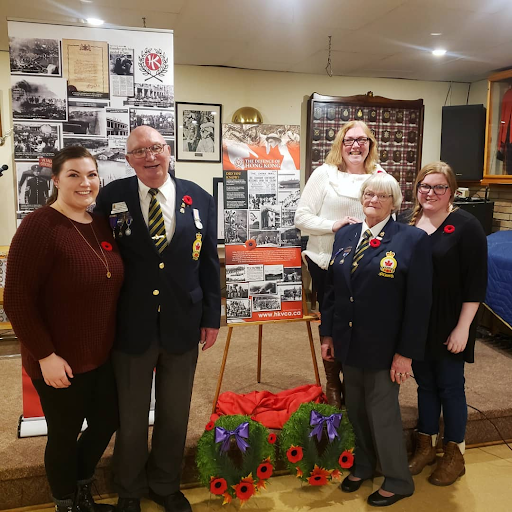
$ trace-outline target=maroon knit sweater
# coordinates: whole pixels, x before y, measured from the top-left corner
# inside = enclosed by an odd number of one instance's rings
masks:
[[[21,344],[22,363],[29,376],[36,379],[42,377],[39,361],[54,352],[68,362],[74,374],[78,374],[93,370],[106,362],[114,342],[117,298],[123,281],[123,264],[106,219],[95,216],[92,224],[99,242],[108,242],[113,246],[111,251],[104,250],[112,277],[108,279],[104,265],[72,225],[68,218],[49,206],[45,206],[28,215],[22,222],[12,241],[8,256],[8,266],[4,296],[4,309]],[[73,222],[97,253],[102,255],[90,225]]]

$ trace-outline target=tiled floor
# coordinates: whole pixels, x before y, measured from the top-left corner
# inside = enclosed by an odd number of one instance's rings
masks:
[[[426,480],[432,468],[425,469],[422,474],[415,477],[416,491],[414,495],[395,504],[388,510],[397,512],[512,512],[512,451],[504,445],[496,446],[471,449],[466,452],[466,475],[452,486],[441,488],[430,485]],[[220,499],[213,499],[205,488],[188,489],[184,491],[191,503],[194,512],[236,511],[249,512],[291,511],[296,512],[316,511],[323,512],[348,512],[378,510],[366,504],[366,497],[380,486],[382,478],[376,479],[373,483],[365,482],[357,492],[352,494],[344,494],[334,485],[316,488],[300,484],[299,480],[291,476],[283,476],[270,479],[266,490],[254,497],[241,508],[237,501],[223,507]],[[143,500],[142,505],[142,512],[163,512],[162,508],[151,502]],[[115,503],[113,498],[105,501]]]

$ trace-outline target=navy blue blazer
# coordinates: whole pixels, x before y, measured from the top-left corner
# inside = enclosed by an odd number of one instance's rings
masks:
[[[108,217],[111,213],[113,203],[125,202],[133,220],[130,227],[131,235],[116,238],[125,267],[125,278],[118,304],[116,341],[115,348],[127,353],[140,354],[159,336],[163,347],[171,353],[184,353],[199,344],[201,327],[219,328],[221,303],[220,282],[220,268],[217,249],[217,216],[213,197],[195,183],[171,177],[176,184],[175,232],[169,245],[161,254],[157,251],[141,212],[137,176],[114,181],[102,189],[97,198],[95,211]],[[202,236],[202,246],[198,260],[193,259],[193,249],[199,232]],[[180,213],[182,198],[189,194],[193,204],[184,208],[184,213]],[[203,228],[196,227],[192,209],[198,209]]]
[[[390,219],[382,230],[383,234],[379,247],[368,247],[355,273],[351,275],[352,259],[361,234],[362,224],[348,225],[338,231],[335,238],[332,257],[327,276],[327,284],[322,306],[320,334],[324,336],[333,336],[335,359],[351,366],[372,369],[389,369],[395,352],[412,359],[423,359],[430,315],[432,287],[432,257],[428,235],[418,228],[396,222]]]

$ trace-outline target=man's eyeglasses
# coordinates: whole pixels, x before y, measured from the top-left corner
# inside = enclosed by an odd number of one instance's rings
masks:
[[[418,186],[418,191],[423,194],[428,194],[432,189],[434,193],[434,194],[439,196],[441,195],[445,195],[446,191],[450,188],[448,185],[440,185],[442,184],[432,186],[427,184],[420,183]]]
[[[367,144],[370,138],[366,137],[360,137],[355,139],[350,138],[346,139],[343,139],[343,144],[348,147],[354,146],[352,145],[356,142],[357,142],[359,146],[363,146]]]
[[[145,158],[148,151],[153,155],[157,155],[162,153],[164,148],[168,144],[154,144],[150,146],[143,148],[138,148],[134,150],[127,152],[127,154],[133,155],[135,159]]]
[[[380,193],[378,194],[372,191],[365,191],[363,195],[364,199],[369,200],[373,199],[376,196],[379,201],[383,201],[393,196],[391,195],[393,194],[388,194]]]

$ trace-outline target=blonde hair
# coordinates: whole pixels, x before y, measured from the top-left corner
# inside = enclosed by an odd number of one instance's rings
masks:
[[[374,174],[363,183],[360,190],[360,202],[363,203],[364,195],[367,189],[369,189],[376,193],[384,193],[392,196],[393,204],[392,211],[396,211],[400,209],[403,197],[400,186],[395,178],[388,174],[383,172],[378,172]]]
[[[436,161],[426,165],[419,171],[414,184],[415,202],[409,223],[411,225],[415,225],[422,211],[422,207],[418,200],[418,186],[428,174],[441,174],[445,177],[450,189],[450,206],[451,208],[457,187],[457,183],[454,172],[448,164],[442,161]]]
[[[341,129],[337,133],[331,148],[326,158],[326,163],[338,167],[342,172],[346,172],[346,165],[343,159],[342,152],[343,140],[347,132],[354,127],[360,127],[365,133],[369,140],[370,148],[364,163],[366,174],[373,173],[379,160],[377,144],[375,136],[366,124],[362,121],[350,121],[343,125]]]

